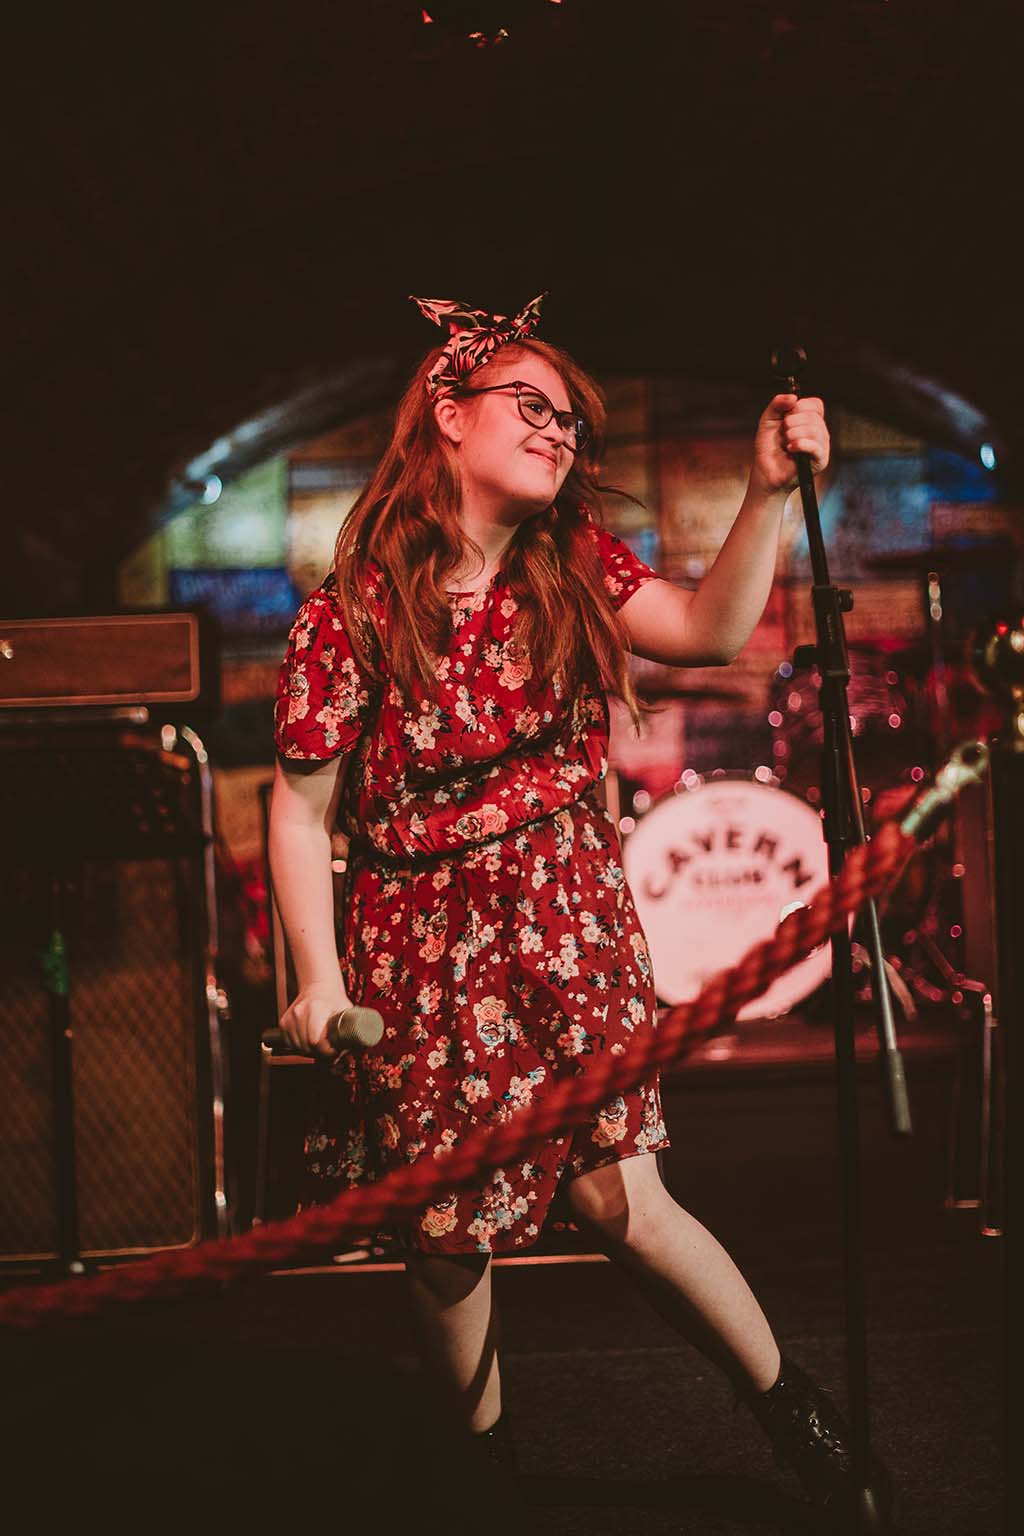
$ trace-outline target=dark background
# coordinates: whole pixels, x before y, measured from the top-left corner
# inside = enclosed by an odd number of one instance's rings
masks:
[[[113,603],[115,565],[153,526],[185,465],[217,444],[213,465],[225,477],[329,423],[388,402],[429,339],[408,292],[455,297],[509,313],[546,288],[545,332],[599,373],[666,371],[767,383],[767,354],[781,337],[801,340],[812,358],[807,386],[974,457],[981,441],[993,442],[1011,495],[1022,450],[1017,158],[1021,29],[1017,5],[938,0],[735,0],[711,7],[665,0],[630,5],[581,0],[435,5],[432,27],[409,0],[248,4],[43,6],[8,20],[3,70],[0,283],[7,517],[0,611],[38,614]],[[504,22],[507,42],[479,48],[465,37],[476,17],[488,33]]]

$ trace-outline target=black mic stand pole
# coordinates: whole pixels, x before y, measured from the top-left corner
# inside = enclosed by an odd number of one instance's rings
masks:
[[[852,948],[849,930],[845,925],[832,935],[831,949],[844,1240],[848,1397],[856,1490],[851,1513],[857,1533],[892,1530],[878,1490],[870,1486],[870,1442],[863,1262],[862,1204],[856,1074]],[[852,592],[831,585],[811,465],[806,453],[795,453],[795,458],[813,576],[811,594],[816,630],[816,645],[799,649],[800,663],[814,662],[821,676],[820,700],[824,731],[821,780],[824,834],[831,877],[843,868],[848,848],[865,841],[860,791],[856,776],[847,692],[850,674],[843,615],[854,607]],[[896,1042],[895,1027],[876,905],[872,900],[865,908],[881,1056],[893,1133],[906,1136],[912,1132],[902,1059]],[[798,394],[798,373],[807,356],[795,347],[772,354],[772,367],[786,392]]]

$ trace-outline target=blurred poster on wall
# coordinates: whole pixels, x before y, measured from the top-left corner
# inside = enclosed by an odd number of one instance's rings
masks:
[[[659,448],[662,561],[662,573],[668,580],[699,582],[716,556],[739,510],[747,486],[750,464],[750,441],[745,438],[724,438],[665,441]]]
[[[923,440],[895,425],[866,417],[843,406],[830,407],[826,401],[826,416],[833,442],[834,455],[844,460],[859,456],[902,455],[918,458],[926,451]]]
[[[287,475],[284,461],[276,457],[248,471],[224,486],[217,500],[209,505],[198,503],[176,515],[164,529],[165,558],[170,571],[282,567],[284,562],[287,503]]]
[[[855,589],[853,610],[844,615],[844,629],[851,644],[874,645],[884,649],[899,648],[925,637],[925,580],[911,575],[892,579],[873,579],[860,581]],[[814,615],[805,587],[798,587],[791,594],[790,617],[790,650],[797,645],[814,643],[816,639]]]
[[[656,709],[642,716],[638,735],[626,707],[618,698],[610,697],[610,717],[609,765],[625,778],[644,788],[654,798],[668,790],[679,778],[684,768],[684,730],[685,711],[682,699],[668,699],[661,701]]]
[[[904,453],[876,456],[867,454],[842,461],[830,486],[819,498],[822,530],[832,578],[842,580],[860,579],[873,573],[872,560],[884,555],[920,549],[928,543],[930,495],[925,458]],[[810,565],[805,528],[801,527],[790,549],[790,574],[810,576]]]
[[[335,542],[340,528],[359,495],[359,488],[327,489],[310,493],[292,494],[288,523],[287,569],[294,585],[304,598],[319,584],[333,567]]]
[[[605,389],[608,415],[608,435],[599,477],[600,486],[613,488],[622,495],[608,494],[603,500],[604,526],[623,539],[645,563],[660,571],[660,553],[657,469],[650,438],[651,385],[649,380],[622,378],[610,382]]]
[[[338,532],[376,468],[378,451],[382,446],[384,423],[379,413],[334,429],[292,451],[288,460],[288,490],[287,569],[298,591],[304,597],[322,582],[334,565],[334,550]]]
[[[936,544],[970,544],[984,542],[995,542],[1015,545],[1018,551],[1024,550],[1024,507],[990,501],[982,502],[935,502],[931,503],[929,520],[932,542]]]
[[[203,606],[216,616],[225,635],[236,637],[254,637],[276,635],[288,630],[299,604],[298,596],[287,571],[283,569],[244,568],[228,569],[174,569],[169,573],[170,605],[184,607]]]

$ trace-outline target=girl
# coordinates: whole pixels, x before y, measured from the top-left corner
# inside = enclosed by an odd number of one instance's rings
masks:
[[[326,1020],[355,1000],[384,1016],[385,1038],[358,1069],[342,1054],[329,1076],[334,1097],[306,1142],[309,1170],[322,1198],[380,1168],[423,1157],[440,1160],[474,1125],[515,1114],[606,1051],[628,1051],[631,1035],[657,1025],[650,958],[622,872],[616,829],[598,797],[606,766],[609,691],[639,718],[626,652],[671,665],[728,664],[760,619],[772,581],[784,502],[796,483],[794,452],[806,452],[817,472],[829,461],[822,401],[777,394],[759,420],[747,493],[720,555],[695,594],[662,580],[601,525],[597,477],[605,417],[597,386],[566,353],[534,338],[540,298],[511,321],[446,301],[416,301],[450,335],[423,360],[399,405],[391,445],[338,535],[335,570],[303,606],[292,630],[276,708],[277,763],[269,834],[273,881],[300,988],[280,1026],[293,1047],[327,1057]],[[499,1459],[510,1459],[490,1290],[489,1255],[535,1242],[556,1189],[609,1255],[625,1265],[663,1314],[727,1373],[814,1496],[827,1500],[850,1485],[847,1431],[827,1398],[781,1354],[758,1303],[725,1250],[662,1186],[654,1153],[668,1145],[656,1077],[608,1104],[571,1134],[553,1139],[520,1165],[492,1171],[475,1191],[438,1199],[404,1228],[411,1301],[425,1357],[469,1425]],[[333,917],[330,844],[337,819],[350,838],[339,962]]]

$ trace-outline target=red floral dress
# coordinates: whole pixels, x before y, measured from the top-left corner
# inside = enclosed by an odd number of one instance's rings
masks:
[[[347,1052],[324,1075],[320,1109],[305,1143],[311,1203],[419,1156],[441,1160],[475,1125],[505,1119],[542,1097],[565,1076],[583,1076],[601,1052],[623,1053],[633,1033],[657,1022],[649,951],[623,873],[617,832],[598,795],[607,767],[608,705],[597,683],[584,681],[571,699],[554,683],[537,686],[530,661],[510,634],[517,606],[500,572],[476,595],[452,594],[453,635],[437,665],[437,700],[407,699],[395,685],[376,686],[354,658],[331,577],[307,599],[296,619],[281,672],[275,718],[277,751],[297,768],[353,751],[339,820],[351,839],[342,924],[341,969],[351,999],[379,1010],[385,1021],[384,1039],[359,1065]],[[668,1145],[656,1078],[605,1105],[571,1133],[533,1148],[528,1157],[493,1172],[477,1190],[439,1199],[401,1229],[406,1244],[435,1253],[516,1250],[535,1242],[561,1179]],[[657,574],[583,512],[616,607]],[[381,616],[382,572],[373,568],[363,600]]]

